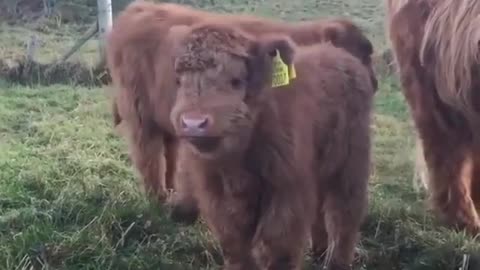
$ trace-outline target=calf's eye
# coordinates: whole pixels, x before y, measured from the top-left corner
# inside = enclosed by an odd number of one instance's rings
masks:
[[[243,83],[241,79],[236,78],[232,78],[230,82],[233,88],[237,89],[241,87]]]

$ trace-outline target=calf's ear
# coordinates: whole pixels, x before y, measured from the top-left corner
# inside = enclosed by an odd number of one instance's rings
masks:
[[[323,32],[325,41],[330,42],[335,45],[337,45],[339,36],[342,29],[340,27],[342,26],[334,25],[330,25],[326,27],[323,30]]]
[[[191,27],[184,25],[175,25],[170,28],[165,36],[165,48],[168,48],[174,59],[179,55],[183,53],[181,44],[183,40],[187,35],[191,29]],[[176,70],[176,62],[174,62],[174,70]]]
[[[248,72],[249,76],[248,81],[249,90],[254,93],[259,91],[264,88],[270,87],[272,82],[272,77],[274,66],[274,61],[279,57],[283,63],[289,66],[293,64],[296,50],[296,45],[288,36],[278,35],[269,35],[254,41],[249,49]]]

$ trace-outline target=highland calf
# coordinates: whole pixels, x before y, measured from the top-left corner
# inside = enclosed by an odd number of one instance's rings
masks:
[[[424,182],[431,196],[431,201],[437,215],[446,223],[475,234],[480,233],[480,221],[478,211],[480,205],[480,75],[480,0],[387,0],[387,16],[389,36],[398,67],[403,91],[409,106],[419,138],[418,143],[419,154],[423,155],[426,170],[422,175],[427,178]],[[418,165],[424,163],[418,160]]]
[[[177,181],[187,183],[198,205],[201,214],[223,249],[225,270],[270,269],[301,269],[304,251],[311,236],[314,251],[318,258],[325,254],[327,269],[351,269],[360,227],[367,210],[371,144],[370,133],[371,112],[374,89],[368,70],[359,60],[348,53],[329,44],[322,44],[297,48],[288,36],[275,34],[256,37],[231,24],[223,23],[206,23],[193,26],[177,36],[174,56],[177,90],[176,100],[171,112],[171,120],[180,142]],[[279,80],[293,74],[294,70],[297,76],[289,82]]]
[[[195,202],[189,200],[188,193],[178,191],[178,185],[172,181],[176,166],[176,158],[178,143],[168,116],[174,101],[176,90],[171,58],[171,43],[168,36],[174,26],[188,26],[201,21],[227,21],[238,26],[253,35],[260,36],[270,33],[279,33],[288,34],[298,45],[309,45],[327,41],[337,47],[341,47],[359,59],[369,71],[369,75],[375,92],[377,81],[371,64],[372,45],[359,28],[350,22],[342,19],[322,20],[289,24],[283,22],[248,16],[224,15],[206,12],[179,5],[166,3],[159,4],[137,1],[128,6],[116,19],[107,43],[108,65],[116,90],[113,105],[114,125],[124,124],[129,134],[130,155],[143,180],[146,190],[152,192],[161,202],[167,198],[166,189],[176,189],[177,193],[172,200],[174,205],[180,205],[179,216],[191,216],[190,221],[195,220]]]

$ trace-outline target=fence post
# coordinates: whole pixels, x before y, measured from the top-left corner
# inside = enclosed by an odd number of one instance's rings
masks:
[[[112,7],[111,0],[97,0],[98,16],[98,27],[99,39],[99,43],[100,63],[104,62],[105,54],[105,42],[106,36],[112,28]]]

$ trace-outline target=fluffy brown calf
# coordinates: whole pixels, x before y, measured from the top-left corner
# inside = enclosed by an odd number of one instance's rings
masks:
[[[480,144],[479,140],[480,124],[480,75],[479,45],[480,39],[480,1],[476,0],[389,0],[387,17],[391,43],[399,69],[402,87],[417,129],[426,166],[428,170],[424,176],[428,178],[428,187],[434,209],[440,218],[447,223],[469,231],[474,234],[480,232],[480,221],[476,207],[480,209]]]
[[[312,237],[314,250],[318,257],[326,252],[328,269],[350,269],[360,226],[367,210],[367,191],[370,163],[370,121],[374,89],[367,70],[358,59],[343,50],[327,44],[296,48],[290,38],[280,35],[253,36],[230,24],[207,23],[194,26],[180,35],[174,56],[178,89],[176,101],[171,113],[171,119],[180,142],[178,182],[188,183],[198,204],[201,214],[220,243],[224,253],[224,269],[301,269],[303,253],[309,238]],[[287,85],[272,88],[272,74],[279,66],[274,63],[280,59],[288,65],[293,64],[298,76]]]
[[[166,196],[165,187],[173,188],[172,177],[175,167],[175,160],[177,141],[168,118],[176,90],[170,57],[171,53],[171,45],[167,35],[173,25],[187,25],[204,20],[228,21],[239,26],[254,35],[258,36],[268,33],[284,33],[290,35],[293,40],[302,46],[322,42],[330,42],[336,46],[341,47],[360,59],[370,72],[370,77],[376,89],[376,79],[371,66],[372,45],[359,28],[347,20],[323,20],[290,24],[279,21],[272,21],[255,17],[213,14],[174,4],[159,4],[137,1],[130,5],[117,17],[108,41],[108,64],[114,84],[118,88],[113,106],[114,122],[116,126],[123,122],[130,134],[130,153],[135,166],[140,173],[147,190],[153,191],[162,202]]]

